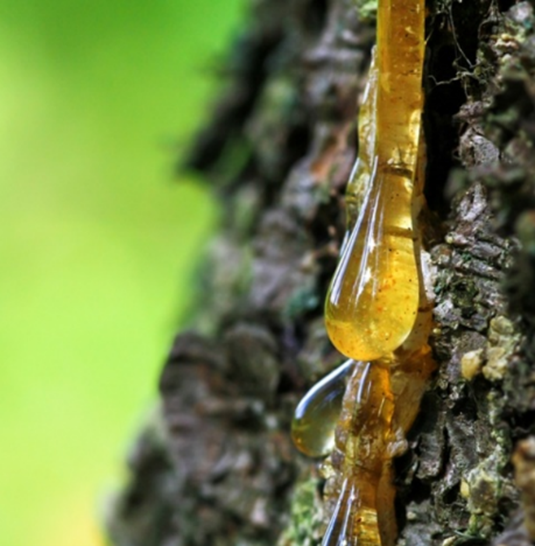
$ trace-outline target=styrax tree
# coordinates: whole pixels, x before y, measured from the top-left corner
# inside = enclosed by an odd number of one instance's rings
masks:
[[[323,320],[323,300],[336,263],[345,221],[344,188],[357,152],[357,109],[364,86],[374,39],[375,3],[358,0],[254,0],[245,29],[233,45],[223,73],[225,80],[207,126],[196,136],[183,166],[201,173],[209,181],[223,209],[220,226],[194,282],[198,296],[186,330],[177,334],[160,379],[161,406],[140,435],[129,457],[130,480],[110,505],[107,525],[112,542],[118,546],[320,545],[326,517],[322,509],[322,481],[315,462],[305,459],[292,447],[289,431],[294,408],[305,390],[342,359],[327,340]],[[408,439],[408,450],[396,460],[397,514],[400,545],[529,545],[535,536],[535,190],[535,18],[531,3],[506,0],[435,0],[428,3],[424,122],[427,148],[426,195],[434,231],[428,236],[435,296],[432,347],[438,366]]]

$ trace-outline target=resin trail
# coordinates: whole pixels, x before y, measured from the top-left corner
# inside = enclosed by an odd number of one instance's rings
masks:
[[[294,441],[305,454],[319,456],[334,442],[334,447],[321,468],[326,481],[324,492],[325,509],[331,516],[321,546],[394,546],[397,536],[394,502],[396,490],[393,484],[392,460],[407,449],[405,437],[415,418],[429,377],[435,368],[427,341],[432,327],[431,305],[423,283],[421,233],[417,220],[423,200],[422,193],[425,154],[421,125],[423,99],[422,78],[425,41],[424,36],[425,6],[423,0],[379,0],[377,44],[370,69],[369,79],[359,117],[359,155],[347,187],[347,230],[342,246],[340,259],[327,296],[325,312],[326,329],[332,342],[341,353],[355,362],[335,370],[308,393],[296,412],[293,427]],[[335,426],[333,415],[339,406],[340,414]]]
[[[357,163],[348,187],[348,228],[340,259],[327,296],[325,311],[326,326],[330,339],[341,353],[356,360],[375,360],[390,354],[402,344],[412,330],[418,309],[418,276],[415,242],[417,228],[415,224],[414,197],[423,100],[422,83],[425,8],[423,1],[385,0],[379,2],[376,60],[372,65],[369,84],[359,121],[367,141],[361,138]]]

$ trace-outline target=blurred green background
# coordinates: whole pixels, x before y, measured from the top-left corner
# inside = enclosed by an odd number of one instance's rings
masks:
[[[158,0],[151,2],[49,0],[0,0],[0,363],[0,546],[93,546],[102,544],[97,515],[107,493],[117,481],[126,444],[155,397],[157,374],[189,296],[188,282],[214,219],[215,206],[206,191],[189,178],[174,182],[172,168],[177,152],[208,113],[209,100],[218,90],[212,69],[239,25],[244,0]]]

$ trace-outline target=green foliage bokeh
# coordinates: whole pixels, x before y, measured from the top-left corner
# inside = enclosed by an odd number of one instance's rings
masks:
[[[188,178],[174,182],[171,170],[177,153],[206,114],[208,101],[218,90],[213,69],[237,27],[243,0],[159,0],[152,2],[49,0],[0,0],[0,216],[3,228],[0,243],[0,407],[2,434],[0,465],[0,546],[93,546],[100,543],[96,513],[103,505],[110,478],[117,475],[128,438],[153,400],[157,374],[177,324],[175,320],[190,298],[192,270],[208,235],[215,208],[206,190]]]

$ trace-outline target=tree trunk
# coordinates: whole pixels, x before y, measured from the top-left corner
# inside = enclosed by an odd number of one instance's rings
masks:
[[[187,167],[204,173],[224,207],[220,230],[200,271],[197,303],[189,331],[178,333],[161,376],[161,408],[140,435],[129,458],[130,481],[112,502],[108,517],[109,535],[116,546],[298,546],[320,544],[327,517],[322,510],[322,482],[315,462],[303,458],[292,446],[289,432],[293,410],[306,389],[343,359],[329,343],[323,324],[323,299],[336,262],[344,224],[344,188],[356,155],[356,109],[365,84],[375,27],[373,2],[342,0],[261,0],[252,2],[247,29],[234,44],[226,67],[227,83],[212,111],[212,122],[198,135],[187,160]],[[435,229],[428,244],[433,266],[435,328],[430,342],[439,367],[422,402],[420,414],[409,435],[407,452],[395,460],[399,545],[528,545],[535,536],[535,435],[535,335],[535,20],[530,3],[505,0],[438,0],[428,4],[425,127],[427,147],[426,195]]]

